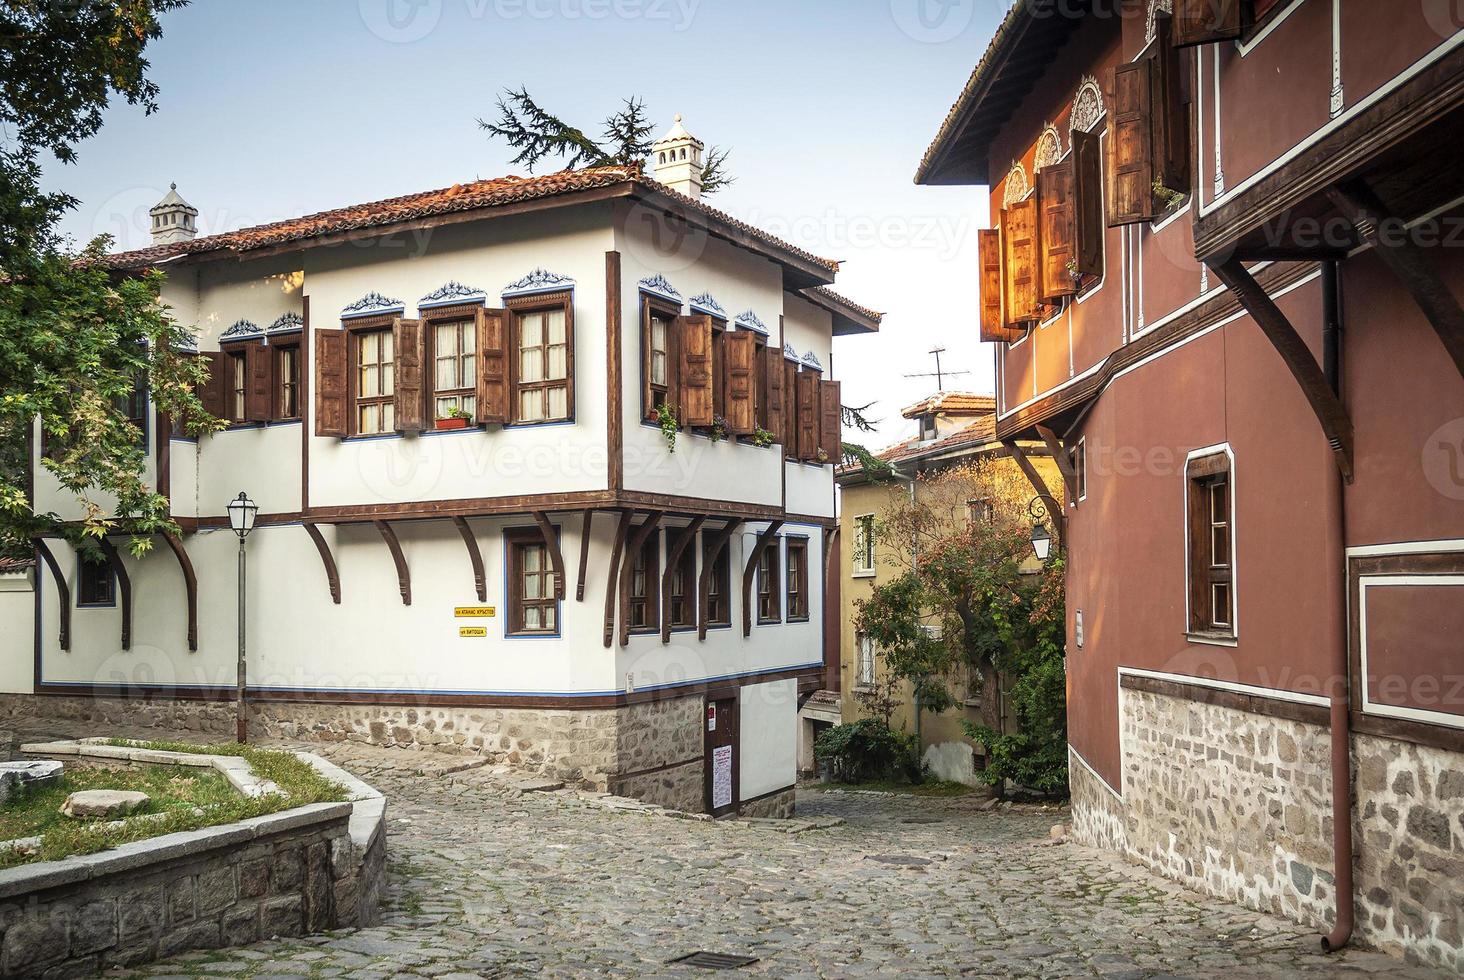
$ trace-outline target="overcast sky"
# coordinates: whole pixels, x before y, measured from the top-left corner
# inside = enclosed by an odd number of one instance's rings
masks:
[[[593,134],[623,96],[642,96],[660,134],[678,113],[703,142],[731,147],[736,184],[711,199],[718,207],[820,255],[846,261],[835,289],[887,315],[879,335],[839,339],[834,360],[849,405],[872,401],[883,425],[869,443],[883,445],[908,434],[898,409],[934,389],[934,380],[902,376],[933,370],[932,346],[943,345],[945,368],[969,371],[945,386],[989,392],[994,384],[991,348],[978,343],[976,231],[986,223],[984,195],[976,188],[916,188],[912,180],[918,161],[981,54],[1010,0],[233,0],[196,0],[164,21],[164,37],[148,50],[161,91],[160,112],[148,118],[127,105],[110,110],[102,134],[82,146],[78,165],[51,168],[47,181],[83,201],[63,229],[79,241],[109,231],[127,248],[147,244],[147,211],[175,180],[182,195],[199,209],[202,234],[514,172],[510,151],[478,129],[475,118],[492,115],[496,93],[524,84],[541,104]]]

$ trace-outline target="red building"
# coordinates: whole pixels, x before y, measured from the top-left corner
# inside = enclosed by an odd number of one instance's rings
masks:
[[[1350,936],[1442,966],[1464,966],[1464,422],[1464,244],[1464,12],[1434,0],[1021,0],[1007,16],[920,166],[917,182],[989,187],[993,230],[982,233],[982,338],[996,342],[999,438],[1063,444],[1069,507],[1059,529],[1068,557],[1071,776],[1075,833],[1199,889],[1316,925],[1336,947]]]

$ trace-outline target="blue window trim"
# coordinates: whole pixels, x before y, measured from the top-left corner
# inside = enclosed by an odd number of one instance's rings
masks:
[[[510,575],[512,543],[509,537],[515,533],[531,532],[538,534],[540,530],[537,524],[532,526],[504,527],[501,532],[502,548],[501,566],[502,570],[504,615],[502,621],[503,639],[508,640],[546,640],[561,639],[563,635],[562,599],[555,599],[555,619],[556,627],[554,632],[515,633],[511,632],[512,610],[512,597]],[[562,543],[561,525],[554,524],[556,543]]]

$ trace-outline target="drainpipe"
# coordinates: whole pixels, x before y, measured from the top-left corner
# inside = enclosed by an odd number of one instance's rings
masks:
[[[1346,482],[1337,474],[1339,547],[1342,551],[1344,601],[1341,605],[1342,629],[1335,667],[1336,682],[1331,697],[1331,770],[1334,861],[1335,928],[1320,940],[1324,952],[1338,951],[1349,943],[1354,924],[1353,825],[1349,675],[1349,637],[1346,555],[1347,528],[1346,511]],[[1339,270],[1337,261],[1323,261],[1322,266],[1323,302],[1323,370],[1335,393],[1341,394],[1341,362],[1342,326]]]

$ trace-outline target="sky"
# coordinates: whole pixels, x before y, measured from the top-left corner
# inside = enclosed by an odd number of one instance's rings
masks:
[[[869,404],[880,430],[863,441],[881,447],[914,433],[898,410],[934,390],[934,379],[904,377],[934,370],[933,346],[944,346],[943,369],[970,373],[947,378],[946,389],[992,391],[993,351],[978,340],[976,231],[987,223],[985,193],[977,187],[916,187],[912,179],[918,163],[1011,0],[253,0],[196,0],[164,18],[162,38],[147,49],[161,109],[150,117],[125,104],[109,108],[101,134],[81,145],[79,163],[49,168],[46,183],[82,200],[61,229],[79,242],[110,232],[124,248],[148,244],[147,213],[173,182],[196,208],[202,235],[523,170],[510,162],[514,152],[479,129],[502,89],[524,85],[540,104],[593,135],[626,96],[642,97],[660,135],[680,112],[688,129],[706,143],[729,147],[735,184],[709,199],[716,206],[821,256],[845,261],[834,289],[886,315],[880,333],[835,340],[834,367],[847,405]]]

